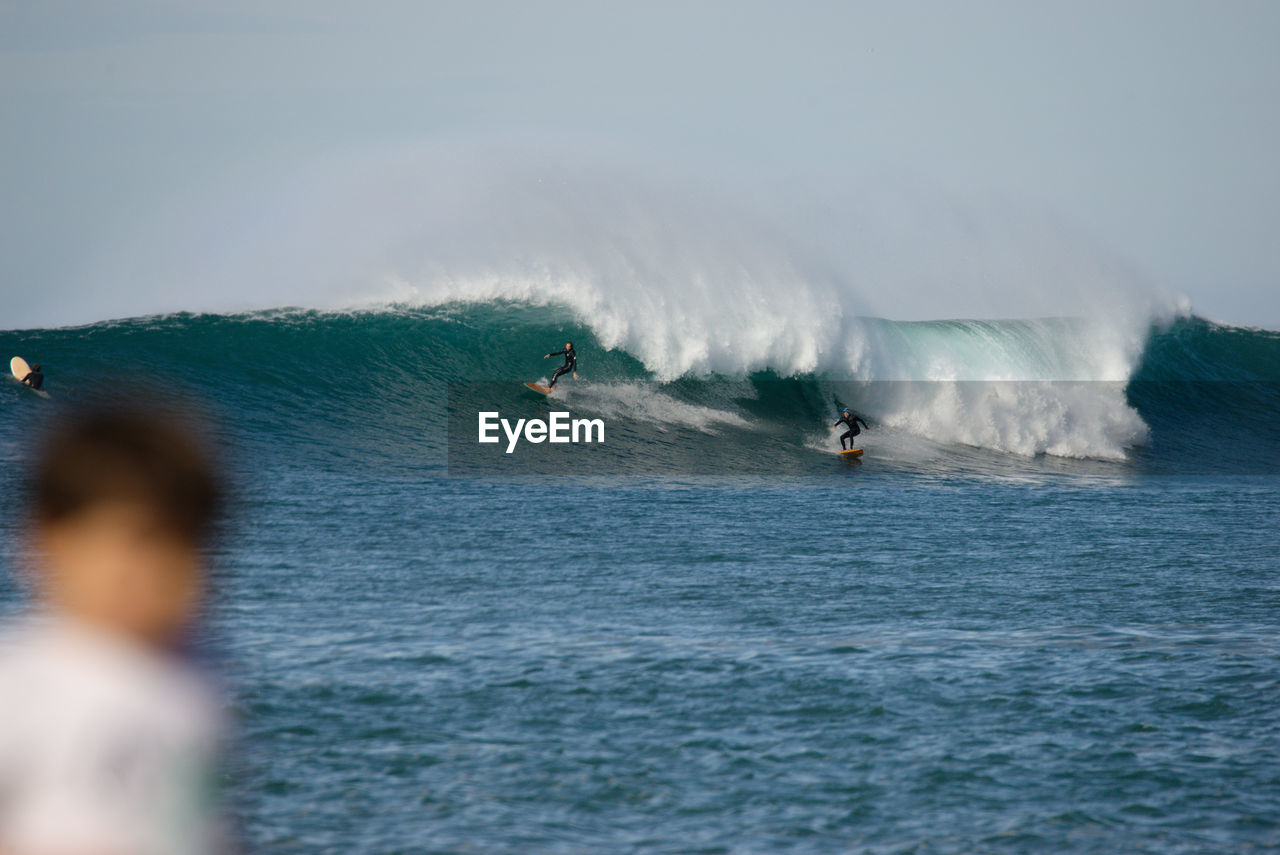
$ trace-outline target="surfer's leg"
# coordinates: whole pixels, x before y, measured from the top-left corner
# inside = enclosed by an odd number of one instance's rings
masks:
[[[554,388],[555,385],[559,377],[566,373],[568,369],[566,367],[562,366],[555,371],[549,383],[549,388]]]

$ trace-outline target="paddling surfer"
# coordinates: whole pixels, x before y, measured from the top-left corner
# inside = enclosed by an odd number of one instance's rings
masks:
[[[24,384],[36,390],[41,390],[44,379],[40,364],[31,364],[29,373],[20,381]]]

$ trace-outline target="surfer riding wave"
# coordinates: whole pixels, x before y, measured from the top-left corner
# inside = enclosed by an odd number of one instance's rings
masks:
[[[854,447],[854,437],[860,434],[859,424],[864,428],[869,429],[869,425],[859,416],[853,413],[849,408],[844,408],[840,418],[832,426],[837,427],[843,424],[848,426],[849,430],[840,436],[842,450],[846,450],[845,442],[847,438],[849,450]]]
[[[565,356],[565,361],[563,365],[555,371],[548,385],[548,388],[554,388],[558,379],[566,373],[573,372],[573,378],[578,380],[578,375],[576,371],[577,361],[576,352],[571,341],[566,343],[563,350],[546,354],[543,359],[561,355]]]

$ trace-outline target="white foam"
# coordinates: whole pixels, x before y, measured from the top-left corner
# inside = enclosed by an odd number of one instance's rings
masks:
[[[1014,382],[970,383],[940,383],[894,385],[875,406],[882,421],[891,427],[905,430],[939,443],[968,445],[1026,456],[1043,454],[1079,458],[1123,459],[1128,449],[1147,442],[1148,430],[1136,411],[1126,404],[1122,383]]]
[[[690,428],[715,435],[722,426],[746,428],[749,422],[738,413],[684,402],[657,390],[652,384],[616,383],[565,384],[557,388],[558,397],[587,414],[652,423],[663,431],[672,426]]]

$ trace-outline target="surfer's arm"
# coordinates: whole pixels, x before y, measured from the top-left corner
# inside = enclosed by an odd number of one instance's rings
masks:
[[[31,386],[31,377],[34,372],[30,372],[21,380],[21,384]]]

